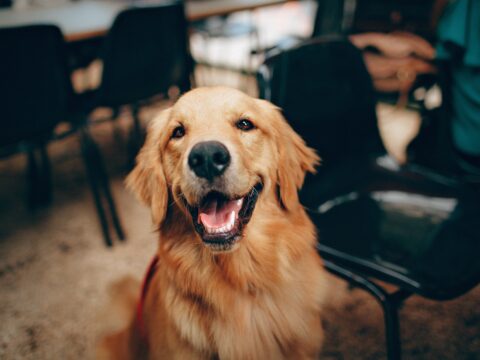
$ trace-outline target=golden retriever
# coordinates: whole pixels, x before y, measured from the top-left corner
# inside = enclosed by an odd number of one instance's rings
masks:
[[[320,159],[289,126],[277,108],[266,101],[252,98],[237,90],[221,87],[194,89],[181,97],[173,107],[162,112],[150,126],[146,142],[137,159],[137,164],[127,179],[127,186],[136,193],[141,201],[151,207],[153,221],[159,232],[158,262],[150,275],[139,312],[132,320],[128,329],[107,337],[103,343],[103,355],[115,359],[311,359],[318,357],[322,341],[320,310],[323,281],[321,262],[315,249],[316,236],[315,229],[298,199],[298,190],[302,185],[306,171],[313,172]]]

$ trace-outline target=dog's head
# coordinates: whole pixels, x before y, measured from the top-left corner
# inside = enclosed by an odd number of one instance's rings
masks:
[[[251,217],[255,215],[254,211],[257,201],[275,201],[285,212],[294,211],[299,207],[297,190],[302,185],[306,171],[314,172],[314,168],[319,160],[317,156],[291,128],[276,107],[263,100],[254,99],[234,89],[220,87],[196,89],[187,93],[179,99],[173,107],[161,113],[150,126],[146,142],[137,159],[137,165],[127,179],[127,185],[136,192],[141,200],[151,207],[154,222],[160,226],[170,214],[169,205],[177,206],[191,221],[195,230],[205,245],[214,251],[231,251],[237,246]]]

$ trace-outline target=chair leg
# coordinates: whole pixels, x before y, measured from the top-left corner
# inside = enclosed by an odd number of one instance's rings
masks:
[[[83,139],[83,143],[87,146],[89,163],[93,181],[93,185],[92,190],[96,199],[97,209],[99,209],[100,218],[102,223],[102,229],[107,232],[106,241],[109,247],[111,243],[110,235],[108,231],[108,225],[103,207],[101,198],[102,192],[108,207],[113,225],[117,235],[120,240],[125,240],[125,235],[116,208],[114,200],[111,192],[109,180],[101,153],[97,145],[91,137],[86,129],[82,129],[81,135]]]
[[[387,356],[388,360],[401,360],[401,355],[400,328],[399,324],[398,313],[399,308],[404,300],[413,294],[412,293],[402,289],[391,294],[375,283],[361,276],[328,261],[324,261],[324,265],[327,270],[360,288],[368,292],[375,297],[382,307],[384,315],[385,333]]]
[[[52,197],[52,182],[51,169],[51,165],[47,150],[47,144],[42,144],[39,149],[41,162],[41,187],[40,200],[42,205],[45,205],[51,203]]]
[[[134,103],[131,107],[131,111],[133,120],[133,124],[130,130],[129,137],[129,158],[128,160],[130,168],[133,168],[135,164],[135,159],[143,144],[145,136],[145,132],[142,128],[139,116],[139,106]]]
[[[121,223],[117,213],[115,204],[109,188],[108,183],[108,179],[107,181],[107,185],[108,187],[104,188],[105,193],[107,202],[110,210],[110,212],[112,219],[113,225],[118,236],[119,240],[125,240],[125,234],[121,225]]]
[[[398,307],[396,303],[389,298],[389,296],[383,297],[381,298],[377,297],[377,299],[380,303],[382,307],[384,315],[385,328],[385,332],[387,352],[387,358],[390,360],[400,360],[401,358],[400,330],[398,315]]]
[[[108,247],[112,246],[112,241],[104,208],[103,207],[99,185],[99,180],[96,174],[98,169],[95,163],[95,145],[85,129],[81,129],[80,136],[81,148],[87,176],[93,196],[105,242]]]
[[[387,345],[387,353],[388,359],[395,360],[401,360],[400,326],[398,313],[404,301],[412,295],[412,292],[401,289],[391,293],[384,292],[387,296],[382,298],[376,297],[382,306],[384,314],[386,343]],[[377,284],[371,283],[378,287],[381,289]]]
[[[120,125],[119,126],[120,108],[116,107],[112,109],[113,130],[113,138],[116,144],[120,144],[123,146],[125,141],[122,132]]]
[[[39,177],[39,173],[35,150],[36,149],[32,148],[27,151],[28,162],[27,177],[28,189],[28,193],[27,197],[28,205],[31,210],[37,206],[37,198]]]
[[[98,172],[98,177],[99,183],[104,193],[105,197],[110,213],[114,228],[116,232],[119,239],[124,240],[125,236],[120,222],[113,197],[111,193],[110,185],[108,177],[101,154],[96,144],[94,144],[95,152],[95,160],[96,168]]]
[[[28,169],[27,173],[28,181],[28,201],[29,207],[33,209],[39,206],[47,205],[51,202],[52,196],[51,173],[51,168],[46,146],[46,144],[41,144],[38,148],[33,146],[28,151]]]

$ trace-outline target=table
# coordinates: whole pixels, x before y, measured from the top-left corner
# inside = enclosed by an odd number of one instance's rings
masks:
[[[62,31],[67,41],[72,42],[103,36],[111,26],[117,14],[122,10],[130,6],[147,6],[161,3],[157,0],[142,1],[96,0],[82,0],[84,1],[67,2],[53,6],[30,6],[23,8],[0,9],[0,27],[27,25],[45,23],[57,25]],[[272,5],[286,3],[288,0],[187,0],[185,4],[187,17],[189,21],[199,20],[210,16],[227,14],[238,11],[249,10]]]

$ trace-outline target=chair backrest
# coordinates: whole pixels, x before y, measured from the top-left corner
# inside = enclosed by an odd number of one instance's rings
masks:
[[[312,38],[321,36],[330,35],[338,35],[343,33],[344,5],[344,0],[317,0],[317,8],[314,20],[312,35]]]
[[[309,146],[316,148],[325,165],[343,158],[364,155],[384,154],[385,150],[382,143],[377,125],[374,89],[360,53],[354,46],[345,39],[336,37],[325,39],[314,39],[291,49],[268,58],[260,68],[259,77],[260,96],[282,108],[287,119],[295,130],[304,138]]]
[[[68,102],[72,90],[66,63],[65,43],[61,32],[57,27],[49,25],[30,26],[0,29],[0,145],[11,145],[23,140],[32,140],[51,135],[52,130],[58,122],[65,120]]]
[[[149,98],[160,93],[166,93],[172,85],[178,86],[182,92],[190,88],[189,78],[192,70],[192,61],[188,49],[187,26],[183,3],[175,1],[156,6],[135,7],[123,11],[116,18],[106,38],[102,55],[103,61],[103,74],[99,91],[100,105],[115,106],[132,103]]]

